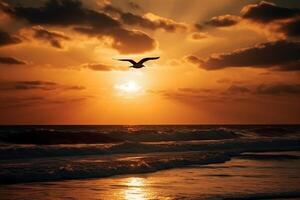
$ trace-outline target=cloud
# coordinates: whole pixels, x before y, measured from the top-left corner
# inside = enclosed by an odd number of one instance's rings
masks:
[[[242,67],[265,68],[270,68],[281,71],[300,71],[300,54],[298,53],[300,49],[300,44],[295,37],[300,37],[300,9],[296,8],[287,8],[278,6],[275,4],[264,1],[260,2],[261,3],[246,5],[241,11],[241,16],[227,15],[214,17],[205,24],[203,25],[197,24],[201,30],[207,25],[219,27],[226,26],[232,26],[240,22],[244,22],[242,24],[268,35],[273,41],[261,44],[251,47],[237,50],[232,52],[212,55],[206,59],[202,59],[192,55],[185,58],[189,62],[197,65],[201,68],[208,70],[213,70],[222,69],[230,67]],[[277,42],[273,40],[277,38]]]
[[[67,36],[62,33],[53,31],[50,31],[40,26],[36,26],[32,28],[34,32],[33,37],[40,40],[50,43],[51,45],[52,46],[56,48],[63,48],[62,43],[62,41],[70,40],[71,38]]]
[[[190,105],[193,105],[199,101],[204,102],[215,103],[224,102],[226,96],[219,92],[221,91],[215,89],[195,88],[176,88],[178,89],[168,90],[164,90],[152,91],[154,90],[149,91],[150,93],[160,95],[165,98],[182,102],[186,102]]]
[[[112,29],[109,31],[109,35],[113,37],[113,41],[111,42],[111,46],[115,49],[119,51],[120,53],[125,54],[143,53],[152,50],[156,48],[156,41],[149,36],[145,33],[141,31],[131,31],[124,29]],[[101,30],[95,29],[97,28],[91,28],[79,27],[74,29],[77,30],[77,31],[86,34],[90,36],[96,36],[94,37],[100,36]]]
[[[230,94],[242,94],[249,93],[250,91],[250,89],[248,87],[244,86],[235,85],[231,85],[226,91],[225,93]]]
[[[37,80],[33,81],[1,81],[0,88],[0,90],[4,91],[15,90],[37,90],[35,89],[44,90],[55,90],[59,89],[64,90],[81,90],[85,89],[84,87],[80,86],[68,86],[59,84],[55,82],[39,81],[35,81]]]
[[[158,90],[154,91],[152,90],[149,92],[159,94],[167,97],[171,97],[176,96],[180,97],[189,96],[197,97],[201,96],[207,96],[212,95],[216,93],[216,90],[212,89],[204,88],[191,88],[188,87],[184,88],[178,88],[171,90]]]
[[[300,10],[296,8],[288,8],[280,7],[275,4],[264,1],[263,1],[258,4],[253,4],[245,6],[242,10],[242,17],[245,19],[253,20],[254,21],[264,23],[268,23],[273,21],[276,20],[286,19],[294,17],[300,15]]]
[[[196,56],[190,55],[191,56],[186,56],[185,59],[187,62],[191,63],[196,65],[204,63],[202,62],[204,61],[200,59]]]
[[[112,66],[100,63],[86,63],[88,64],[83,64],[82,67],[85,68],[86,68],[97,71],[126,71],[130,68],[126,67],[119,66]]]
[[[278,6],[275,4],[263,1],[258,4],[254,4],[246,6],[241,11],[243,19],[249,20],[260,24],[264,24],[266,26],[263,28],[269,28],[272,32],[283,33],[287,37],[300,37],[300,9],[296,8],[287,8]]]
[[[132,13],[126,12],[128,13],[122,13],[121,16],[121,20],[128,25],[132,25],[150,29],[154,30],[157,29],[162,29],[168,32],[173,32],[181,30],[185,31],[186,29],[187,31],[187,26],[183,23],[178,23],[171,19],[161,17],[152,13],[147,13],[143,16],[140,16]]]
[[[200,23],[196,23],[194,26],[197,30],[201,31],[206,27],[204,25]]]
[[[179,88],[171,90],[161,90],[155,91],[151,90],[150,93],[160,95],[164,97],[169,99],[190,102],[198,102],[196,101],[215,103],[223,103],[227,101],[253,101],[258,99],[265,100],[273,100],[277,101],[281,99],[281,97],[298,98],[300,94],[300,84],[290,83],[270,83],[266,84],[252,85],[247,85],[233,84],[226,89],[210,88],[212,89],[198,88]]]
[[[0,47],[8,45],[17,44],[21,43],[21,39],[15,36],[13,36],[6,32],[0,30]]]
[[[287,95],[291,96],[300,95],[300,84],[294,83],[269,83],[269,84],[249,85],[238,85],[234,84],[229,87],[224,93],[224,94],[228,94],[233,95],[231,94],[238,95],[244,94],[255,95],[267,95],[278,96]]]
[[[299,37],[300,35],[300,17],[295,19],[294,19],[281,23],[281,26],[276,30],[283,33],[288,37]]]
[[[207,33],[199,32],[195,32],[191,34],[190,37],[191,39],[197,41],[209,38],[210,37]]]
[[[125,12],[120,9],[115,7],[111,5],[107,5],[102,8],[104,11],[116,16],[117,17],[124,23],[128,25],[141,27],[142,28],[146,28],[152,30],[161,29],[168,32],[183,31],[187,30],[187,25],[184,23],[177,22],[171,19],[159,16],[149,12],[141,16],[141,15],[136,14],[129,12]]]
[[[290,63],[285,64],[280,66],[276,68],[276,70],[283,71],[299,71],[300,69],[300,60],[297,60],[297,61]]]
[[[25,96],[21,97],[17,96],[6,96],[4,97],[0,97],[0,108],[3,109],[15,109],[28,107],[45,106],[54,105],[69,104],[82,102],[87,100],[92,97],[89,96],[71,97],[63,97],[57,98],[59,97],[54,98],[52,97],[34,96]]]
[[[0,4],[0,12],[1,10],[0,14],[1,18],[6,16],[8,13],[12,12],[12,9],[9,4],[3,1],[1,1]]]
[[[113,27],[117,27],[120,25],[119,22],[104,14],[96,11],[84,8],[82,4],[79,0],[49,0],[41,7],[24,7],[20,5],[15,6],[5,10],[8,14],[14,17],[18,18],[25,19],[32,24],[39,25],[58,25],[62,26],[71,25],[94,25],[98,26],[98,28],[102,27],[103,29]]]
[[[256,92],[257,94],[268,95],[300,95],[300,84],[282,84],[268,85],[262,84],[257,87]]]
[[[253,47],[241,49],[228,53],[218,54],[210,56],[207,60],[202,60],[195,56],[188,56],[187,59],[190,63],[196,64],[201,68],[208,70],[215,70],[222,69],[230,67],[245,67],[264,68],[268,68],[272,67],[277,68],[281,70],[285,70],[285,67],[289,66],[295,62],[299,62],[300,58],[300,42],[292,42],[284,40],[279,41],[264,43],[260,44]],[[295,67],[293,68],[289,67],[289,70],[298,70],[300,69]]]
[[[18,82],[14,82],[13,85],[14,86],[13,89],[20,90],[38,89],[47,90],[51,90],[56,89],[57,85],[56,83],[52,82],[34,81],[16,81]]]
[[[39,103],[40,103],[45,100],[45,98],[41,96],[32,96],[28,97],[0,97],[0,108],[4,109],[6,108],[10,109],[13,108],[28,107],[33,106]]]
[[[1,64],[14,65],[22,65],[26,64],[26,62],[13,57],[4,57],[0,56],[0,66]]]
[[[66,98],[60,99],[48,100],[47,102],[51,104],[64,104],[75,103],[85,101],[90,98],[92,97],[88,96],[85,96],[83,97],[78,97]]]
[[[255,96],[260,95],[265,95],[280,96],[284,95],[287,96],[287,95],[291,96],[300,95],[300,84],[294,83],[267,83],[269,84],[249,85],[240,85],[234,84],[229,87],[223,94],[230,95],[242,95],[246,94]]]
[[[84,8],[82,3],[77,0],[49,0],[41,7],[34,7],[12,6],[3,10],[9,15],[19,19],[24,19],[34,25],[67,26],[73,27],[74,30],[86,35],[99,38],[108,37],[112,39],[111,46],[120,52],[125,54],[136,53],[141,53],[152,50],[156,47],[156,41],[147,35],[147,34],[140,31],[134,31],[125,29],[120,22],[104,13],[86,8]],[[43,34],[44,38],[46,34]]]
[[[212,18],[204,24],[211,26],[219,27],[223,27],[232,26],[238,23],[239,23],[240,19],[240,17],[232,15],[224,15],[220,16],[217,16]]]
[[[0,47],[6,46],[9,45],[18,44],[22,42],[22,40],[18,37],[11,35],[8,33],[1,30],[0,31]],[[7,56],[0,56],[0,65],[4,64],[9,65],[22,65],[26,64],[26,62],[16,58]],[[1,5],[3,4],[0,4],[0,11],[1,9]]]
[[[178,91],[186,93],[212,93],[213,91],[212,89],[198,88],[178,88]]]
[[[280,38],[287,37],[285,38],[294,37],[300,37],[300,9],[296,8],[289,8],[277,6],[276,4],[264,1],[259,2],[261,3],[247,5],[242,8],[241,12],[241,16],[231,15],[227,15],[217,16],[212,18],[204,24],[199,23],[195,25],[198,30],[201,30],[207,26],[207,25],[217,27],[227,27],[235,25],[241,22],[251,28],[252,26],[256,31],[258,30],[265,34],[267,33],[269,37],[270,36],[274,36],[271,38]]]
[[[69,90],[83,90],[87,89],[83,86],[79,86],[73,85],[75,86],[64,86],[60,89]]]

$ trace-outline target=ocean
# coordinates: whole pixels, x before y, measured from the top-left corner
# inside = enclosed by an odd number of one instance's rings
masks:
[[[300,199],[300,125],[150,125],[144,126],[0,126],[0,199],[130,199]]]

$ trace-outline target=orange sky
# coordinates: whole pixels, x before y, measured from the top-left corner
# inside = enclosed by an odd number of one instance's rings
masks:
[[[9,0],[1,2],[0,13],[0,124],[179,124],[183,124],[296,123],[300,123],[300,53],[300,32],[297,28],[300,23],[300,3],[292,0],[262,2],[255,0],[213,0],[209,1],[187,0],[130,0],[80,0],[62,0],[32,1]],[[148,61],[143,69],[128,69],[129,63],[116,61],[115,58],[130,58],[138,60],[146,56],[160,56],[160,60]]]

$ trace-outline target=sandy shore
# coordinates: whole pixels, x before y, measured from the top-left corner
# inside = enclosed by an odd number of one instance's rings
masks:
[[[270,153],[261,153],[256,157],[254,153],[252,156],[238,157],[222,164],[213,164],[202,166],[191,166],[193,167],[166,170],[153,173],[121,176],[99,179],[93,179],[52,182],[20,184],[5,186],[1,186],[0,191],[0,196],[4,199],[10,200],[43,199],[106,199],[117,200],[126,199],[130,200],[159,199],[265,199],[274,199],[278,197],[281,199],[300,199],[300,160],[292,156],[299,155],[299,152],[274,152],[274,159],[270,159]],[[284,155],[290,155],[283,159]],[[264,157],[269,159],[262,159]]]

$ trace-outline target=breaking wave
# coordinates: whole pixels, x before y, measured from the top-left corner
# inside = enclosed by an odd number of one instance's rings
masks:
[[[152,172],[165,169],[195,165],[203,165],[228,161],[234,156],[239,156],[243,159],[298,159],[298,156],[279,155],[275,156],[252,154],[242,154],[246,152],[289,151],[300,151],[299,126],[293,126],[272,127],[250,126],[221,127],[199,126],[109,126],[105,127],[91,126],[68,127],[62,126],[56,127],[48,126],[44,127],[32,126],[27,127],[0,127],[0,179],[0,184],[7,184],[27,182],[106,177],[115,175]]]

